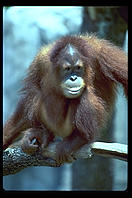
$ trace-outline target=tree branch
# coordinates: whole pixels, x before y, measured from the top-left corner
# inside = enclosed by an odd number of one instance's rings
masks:
[[[44,152],[38,152],[37,151],[35,155],[29,155],[23,152],[21,148],[20,147],[8,148],[3,152],[3,175],[15,174],[25,168],[33,166],[47,166],[56,167],[61,165],[63,164],[58,165],[55,159],[56,148],[57,142],[53,142],[55,143],[48,144],[50,145],[42,151]],[[115,143],[114,143],[95,142],[90,145],[84,145],[82,148],[72,155],[74,159],[83,158],[89,158],[94,154],[101,155],[99,156],[111,157],[122,160],[127,161],[127,145]]]
[[[97,142],[96,142],[95,141],[92,145],[91,143],[91,149],[93,154],[95,154],[106,157],[110,157],[121,160],[126,161],[128,160],[128,146],[124,144],[114,143]]]

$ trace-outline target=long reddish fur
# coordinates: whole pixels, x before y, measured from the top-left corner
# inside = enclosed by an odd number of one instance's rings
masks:
[[[99,39],[93,35],[85,35],[83,36],[67,36],[62,38],[53,44],[41,49],[29,68],[27,76],[25,80],[23,89],[21,90],[22,96],[14,113],[4,126],[3,145],[4,149],[8,147],[17,136],[23,131],[29,128],[45,127],[47,126],[42,126],[42,119],[40,113],[40,109],[43,102],[46,105],[51,122],[56,118],[56,122],[61,125],[62,122],[64,122],[69,106],[72,108],[71,114],[73,129],[77,132],[89,142],[94,141],[95,138],[100,130],[106,125],[107,121],[111,114],[116,95],[116,88],[118,83],[121,83],[127,97],[127,57],[122,50],[105,40]],[[59,53],[69,42],[77,48],[81,55],[82,60],[86,69],[86,74],[84,78],[86,85],[86,87],[81,97],[77,99],[67,99],[60,93],[58,75],[57,77],[56,68],[59,63]]]

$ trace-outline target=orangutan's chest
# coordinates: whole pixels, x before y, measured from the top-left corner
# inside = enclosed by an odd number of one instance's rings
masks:
[[[58,114],[58,110],[56,114],[52,108],[52,112],[48,111],[44,105],[43,103],[41,110],[41,115],[42,121],[47,128],[56,136],[60,136],[60,137],[64,138],[68,136],[72,133],[73,129],[73,121],[72,114],[71,110],[72,111],[70,107],[68,109],[66,115],[65,113],[65,117],[60,111],[60,114]]]

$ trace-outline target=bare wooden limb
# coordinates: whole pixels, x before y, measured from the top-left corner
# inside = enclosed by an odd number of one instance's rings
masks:
[[[13,147],[15,148],[10,148],[6,149],[3,153],[3,175],[6,176],[4,175],[14,174],[20,171],[25,168],[33,166],[53,166],[53,167],[57,166],[54,160],[50,158],[45,157],[42,155],[38,153],[37,153],[34,155],[29,155],[23,152],[21,148],[19,147]]]
[[[92,153],[94,153],[101,156],[110,157],[117,159],[124,160],[122,161],[127,161],[128,157],[128,146],[124,144],[114,143],[97,142],[96,142],[95,142],[91,145]]]
[[[15,174],[16,173],[27,167],[34,166],[47,166],[56,167],[62,165],[62,164],[57,165],[55,158],[56,148],[57,142],[53,142],[55,143],[48,144],[50,145],[42,151],[44,152],[38,152],[34,155],[28,155],[22,151],[23,150],[19,147],[10,148],[6,149],[3,153],[3,175]],[[115,143],[114,143],[94,142],[96,143],[94,143],[90,145],[84,145],[82,148],[72,155],[74,158],[74,160],[79,158],[89,158],[94,154],[101,155],[99,156],[112,157],[118,159],[127,161],[127,145],[126,145]]]

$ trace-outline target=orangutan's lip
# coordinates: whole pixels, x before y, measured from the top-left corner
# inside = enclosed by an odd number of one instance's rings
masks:
[[[67,89],[68,92],[72,94],[76,94],[80,92],[80,86],[79,88],[77,87],[73,87],[69,89]]]

